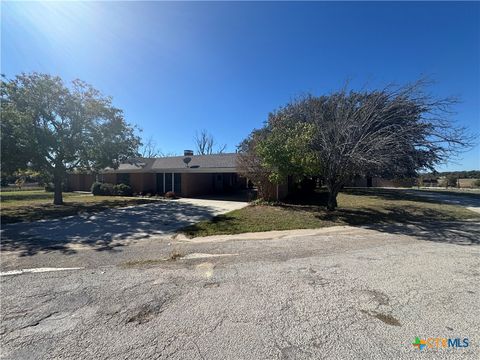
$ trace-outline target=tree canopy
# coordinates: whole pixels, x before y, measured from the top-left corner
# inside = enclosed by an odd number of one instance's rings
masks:
[[[437,99],[425,93],[424,89],[427,84],[424,80],[400,87],[389,86],[383,89],[367,91],[350,91],[343,89],[328,95],[318,96],[308,95],[291,102],[272,113],[262,131],[263,137],[254,144],[255,152],[262,171],[269,170],[271,180],[279,182],[287,175],[306,176],[318,175],[323,179],[329,192],[328,208],[332,210],[337,206],[336,197],[343,185],[350,179],[356,175],[405,177],[414,175],[420,170],[428,169],[433,170],[436,165],[446,160],[461,149],[470,145],[470,139],[465,133],[465,129],[457,127],[450,121],[451,107],[456,101],[451,98]]]
[[[62,204],[62,186],[67,172],[76,169],[96,171],[107,166],[116,167],[123,160],[138,155],[137,151],[141,141],[135,133],[135,128],[126,122],[120,109],[113,106],[111,98],[103,96],[98,90],[80,80],[73,80],[69,88],[59,77],[37,73],[19,75],[10,80],[2,79],[1,86],[2,132],[1,137],[2,155],[1,160],[2,174],[20,169],[28,168],[39,171],[51,177],[55,190],[54,204]]]

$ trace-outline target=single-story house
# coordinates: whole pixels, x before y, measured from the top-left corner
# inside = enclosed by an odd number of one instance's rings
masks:
[[[162,194],[171,191],[182,197],[192,197],[213,194],[220,194],[248,188],[248,180],[238,174],[237,165],[237,153],[202,155],[193,155],[193,151],[186,150],[183,156],[152,158],[139,158],[120,164],[118,168],[106,168],[97,175],[73,173],[68,175],[67,188],[73,191],[89,191],[95,179],[102,182],[116,184],[124,183],[130,185],[134,193],[153,194]]]

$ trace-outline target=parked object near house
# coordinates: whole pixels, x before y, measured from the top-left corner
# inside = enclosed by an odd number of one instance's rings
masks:
[[[202,155],[192,155],[192,151],[186,151],[184,156],[153,158],[138,158],[121,164],[117,169],[107,168],[100,172],[97,177],[98,181],[113,184],[125,184],[130,185],[134,193],[153,194],[164,194],[168,192],[174,192],[177,196],[188,197],[229,193],[247,188],[247,179],[239,175],[236,164],[237,158],[237,153]],[[72,173],[68,178],[68,186],[70,190],[89,190],[95,179],[92,175]]]

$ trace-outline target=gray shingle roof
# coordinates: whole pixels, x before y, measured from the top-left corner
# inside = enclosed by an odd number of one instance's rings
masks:
[[[155,158],[144,158],[132,159],[131,161],[123,163],[116,170],[110,169],[112,168],[105,169],[105,172],[160,172],[168,170],[176,170],[180,172],[191,172],[212,170],[212,172],[224,170],[234,171],[236,167],[237,153],[228,153],[226,154],[196,155],[190,156],[191,160],[187,167],[183,160],[187,156],[182,156]]]

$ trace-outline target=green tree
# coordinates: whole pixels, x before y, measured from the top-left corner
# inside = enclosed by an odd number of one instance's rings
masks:
[[[279,183],[285,180],[289,176],[293,176],[295,180],[299,180],[306,176],[317,175],[320,171],[320,162],[315,152],[311,150],[311,142],[314,136],[315,129],[313,124],[303,123],[294,123],[281,126],[272,126],[267,137],[259,142],[257,149],[258,154],[262,160],[262,165],[270,171],[270,180],[274,183]],[[270,118],[270,123],[275,123],[274,118],[282,117],[283,113],[279,112]]]
[[[337,196],[343,185],[355,175],[402,177],[411,177],[416,175],[417,171],[427,169],[433,170],[436,164],[443,162],[460,150],[470,146],[472,137],[467,136],[464,129],[456,127],[450,120],[450,108],[456,101],[450,98],[436,99],[424,93],[424,88],[428,83],[421,81],[401,87],[390,86],[379,90],[358,92],[343,90],[324,96],[306,96],[288,104],[271,116],[265,127],[265,138],[257,145],[256,153],[260,158],[260,163],[271,171],[275,181],[275,176],[289,174],[307,174],[317,170],[324,181],[329,193],[327,208],[333,211],[337,206]]]
[[[123,160],[136,155],[141,140],[135,135],[135,128],[125,121],[122,111],[112,105],[112,99],[104,96],[91,86],[79,80],[74,80],[68,88],[61,78],[44,74],[32,73],[19,75],[11,80],[3,80],[1,84],[2,130],[2,172],[28,168],[39,171],[52,179],[54,186],[54,204],[59,205],[63,204],[62,188],[67,172],[75,169],[96,171],[107,166],[116,167]]]

